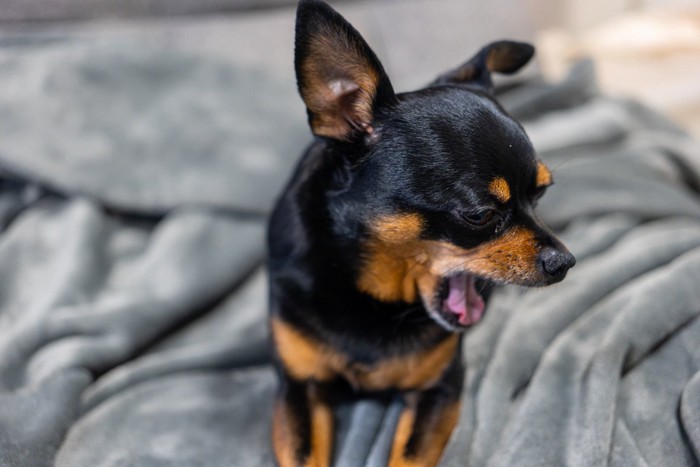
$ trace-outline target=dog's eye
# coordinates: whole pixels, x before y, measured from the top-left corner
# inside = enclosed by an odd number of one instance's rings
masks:
[[[465,212],[461,213],[460,217],[468,223],[474,226],[481,227],[486,225],[490,223],[494,218],[496,214],[496,211],[492,209],[485,209],[480,211],[472,212]]]

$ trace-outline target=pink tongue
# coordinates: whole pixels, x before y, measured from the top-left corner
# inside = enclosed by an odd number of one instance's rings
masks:
[[[485,305],[482,298],[475,289],[474,279],[471,275],[465,274],[460,274],[449,278],[449,294],[447,298],[444,302],[445,307],[451,312],[458,316],[460,325],[469,325],[474,324],[480,320],[483,315]]]

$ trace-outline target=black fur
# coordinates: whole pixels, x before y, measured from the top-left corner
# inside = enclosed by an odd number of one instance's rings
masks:
[[[371,234],[369,226],[375,218],[396,213],[418,213],[425,222],[422,239],[444,241],[467,250],[496,239],[516,225],[533,231],[539,248],[549,247],[568,270],[574,259],[534,215],[534,206],[544,187],[536,186],[538,163],[534,150],[521,125],[506,113],[491,94],[491,71],[514,72],[527,62],[534,51],[530,45],[508,41],[489,45],[461,67],[443,75],[424,90],[396,95],[379,61],[361,37],[342,17],[320,1],[302,0],[298,8],[295,63],[300,92],[304,95],[315,77],[305,76],[304,62],[313,54],[316,60],[321,52],[313,49],[320,34],[328,44],[338,41],[350,42],[378,77],[377,91],[372,98],[370,126],[352,122],[340,137],[316,136],[274,209],[268,230],[271,315],[313,340],[322,343],[357,362],[371,366],[391,357],[430,349],[452,334],[429,317],[421,298],[412,303],[382,301],[357,288],[357,278],[365,260],[364,247]],[[279,398],[297,411],[300,439],[294,446],[299,464],[310,454],[308,401],[304,387],[330,387],[328,382],[293,379],[276,353],[281,385]],[[458,350],[448,370],[434,387],[424,392],[421,401],[457,400],[464,376]],[[496,176],[507,180],[512,198],[506,203],[495,202],[488,185]],[[496,211],[495,218],[484,226],[475,226],[469,221],[486,210]],[[404,455],[412,457],[422,436],[419,422]],[[339,105],[353,106],[363,97],[353,92],[338,97]],[[564,278],[544,276],[526,285],[544,285]],[[497,68],[488,70],[488,54],[498,48]],[[323,69],[331,78],[346,80],[345,70]],[[418,409],[420,421],[430,410]],[[308,113],[313,128],[313,112]]]

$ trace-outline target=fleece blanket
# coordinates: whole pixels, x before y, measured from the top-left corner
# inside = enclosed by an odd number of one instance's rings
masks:
[[[263,269],[265,216],[308,137],[302,108],[295,95],[265,73],[146,46],[126,52],[100,44],[60,41],[49,43],[4,43],[0,59],[0,466],[272,466],[268,435],[275,378],[268,363],[265,273]],[[544,289],[503,288],[494,293],[485,320],[467,333],[464,355],[468,369],[460,418],[441,463],[445,466],[646,466],[697,465],[700,454],[700,154],[697,143],[663,118],[638,103],[605,97],[597,93],[592,64],[583,62],[560,84],[533,80],[501,89],[501,102],[523,122],[541,157],[553,169],[556,184],[541,201],[539,212],[571,248],[579,262],[564,282]],[[339,408],[334,460],[338,466],[384,466],[401,403],[365,400]]]

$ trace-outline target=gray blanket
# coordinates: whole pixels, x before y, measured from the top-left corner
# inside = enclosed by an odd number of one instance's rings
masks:
[[[127,53],[104,45],[60,42],[48,44],[4,43],[0,63],[0,466],[253,466],[273,464],[267,438],[275,376],[267,363],[263,258],[265,214],[308,137],[301,106],[290,87],[261,72],[149,47]],[[563,283],[540,290],[505,287],[494,294],[486,318],[466,336],[467,379],[459,423],[442,461],[445,466],[624,466],[697,465],[700,454],[700,153],[698,144],[661,117],[636,103],[611,99],[597,94],[591,64],[581,63],[564,82],[553,85],[536,80],[501,91],[502,101],[525,125],[539,153],[555,173],[556,184],[541,201],[540,216],[559,231],[579,261]],[[368,400],[339,408],[335,463],[341,466],[384,465],[400,404]]]

